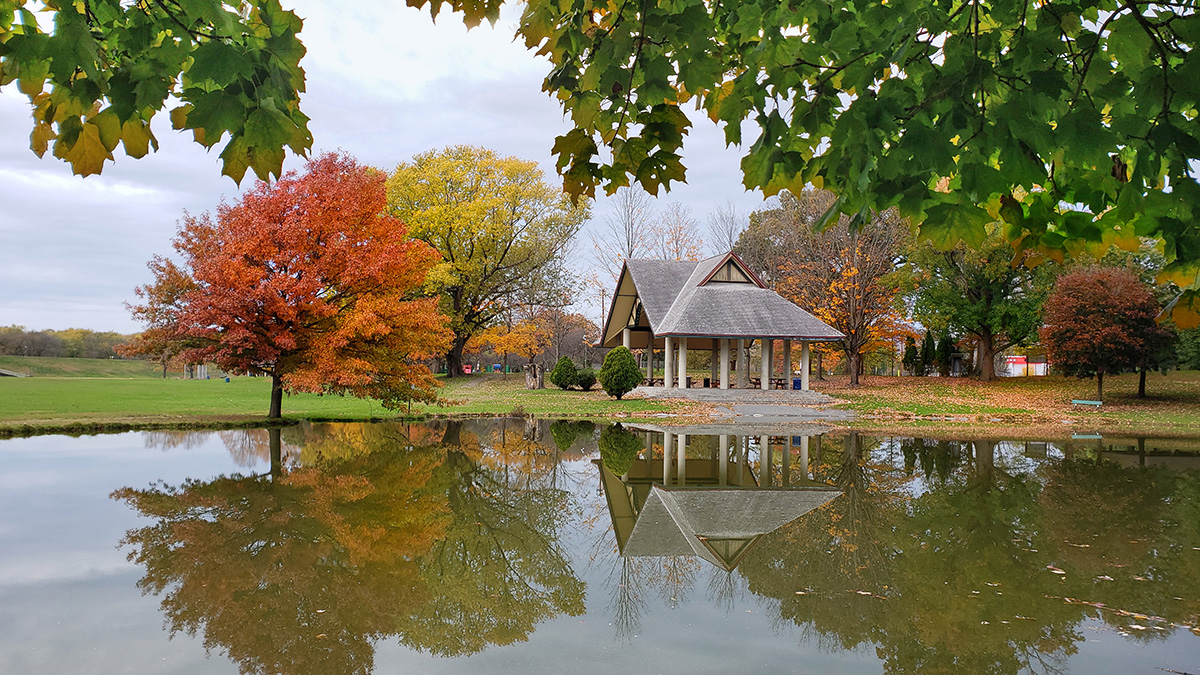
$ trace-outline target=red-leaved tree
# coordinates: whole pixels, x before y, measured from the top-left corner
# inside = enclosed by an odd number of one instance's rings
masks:
[[[221,204],[215,217],[186,215],[173,244],[183,263],[177,267],[160,258],[151,263],[156,282],[136,290],[146,303],[132,307],[133,315],[184,347],[181,357],[190,361],[211,361],[228,370],[266,375],[273,378],[269,418],[280,418],[283,392],[316,392],[376,397],[391,409],[411,400],[434,401],[438,384],[421,361],[448,348],[446,319],[437,309],[436,300],[415,295],[440,255],[425,243],[409,238],[403,224],[386,214],[385,175],[362,165],[346,154],[324,154],[310,161],[302,174],[290,173],[274,183],[259,182],[235,204]],[[167,285],[180,285],[172,269],[181,270],[194,286],[180,294],[168,292]]]
[[[1102,398],[1104,374],[1117,373],[1137,367],[1145,361],[1145,356],[1169,336],[1169,331],[1155,322],[1161,309],[1151,290],[1132,273],[1124,269],[1096,267],[1077,271],[1060,277],[1045,304],[1044,323],[1040,335],[1051,363],[1066,375],[1097,378],[1097,399]]]

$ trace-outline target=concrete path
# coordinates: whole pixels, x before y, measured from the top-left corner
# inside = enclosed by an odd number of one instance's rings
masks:
[[[634,391],[649,399],[681,399],[716,404],[716,418],[707,426],[720,427],[717,431],[708,430],[704,433],[734,433],[750,424],[757,428],[785,425],[841,422],[853,419],[854,412],[831,408],[834,398],[815,391],[732,389],[727,390],[694,388],[686,389],[655,387],[639,387]]]

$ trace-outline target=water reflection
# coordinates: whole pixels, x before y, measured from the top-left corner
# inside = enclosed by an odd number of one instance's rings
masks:
[[[584,589],[558,543],[559,532],[575,510],[570,493],[552,486],[534,464],[507,465],[504,457],[524,434],[502,430],[496,439],[483,440],[451,422],[441,427],[421,426],[415,430],[389,425],[325,425],[306,429],[297,466],[281,467],[279,429],[265,433],[273,471],[265,475],[238,475],[113,493],[155,522],[128,532],[122,544],[131,549],[130,558],[146,568],[139,587],[162,597],[161,606],[172,632],[201,635],[207,649],[225,652],[246,673],[371,673],[375,640],[394,636],[409,647],[443,656],[472,654],[491,644],[508,644],[526,639],[538,623],[556,615],[583,613]]]
[[[1067,672],[1076,657],[1096,653],[1091,638],[1145,645],[1144,667],[1186,671],[1199,660],[1200,593],[1200,472],[1188,469],[1195,458],[1179,440],[1085,439],[1068,442],[894,438],[849,433],[709,435],[678,430],[565,421],[506,420],[405,425],[304,425],[275,431],[223,432],[220,437],[239,466],[268,470],[113,493],[152,520],[123,539],[132,559],[145,568],[141,589],[158,596],[170,630],[202,637],[206,648],[226,654],[246,673],[370,673],[380,640],[449,659],[532,639],[539,625],[584,614],[604,635],[572,624],[573,650],[634,636],[654,624],[689,626],[705,609],[766,612],[780,639],[798,649],[789,629],[831,653],[866,649],[891,673],[966,672]],[[188,448],[188,435],[146,435],[154,447]],[[713,649],[730,649],[729,636],[712,635]],[[661,604],[669,612],[651,624],[644,619]],[[561,630],[551,649],[563,649]]]

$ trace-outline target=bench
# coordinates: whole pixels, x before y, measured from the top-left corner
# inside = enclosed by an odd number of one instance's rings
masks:
[[[1079,406],[1081,405],[1092,406],[1099,409],[1103,402],[1095,400],[1091,400],[1073,399],[1071,402],[1073,406]]]

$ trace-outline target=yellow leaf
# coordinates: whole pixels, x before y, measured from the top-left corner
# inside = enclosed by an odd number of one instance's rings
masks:
[[[52,126],[44,122],[38,122],[35,126],[31,135],[31,141],[30,146],[33,151],[38,157],[42,157],[48,148],[49,141],[54,139],[57,135]]]
[[[148,124],[139,118],[135,117],[126,121],[122,126],[122,134],[121,138],[124,146],[125,153],[129,156],[136,159],[142,158],[147,154],[152,137]]]
[[[181,130],[186,127],[187,117],[193,107],[190,103],[171,109],[170,116],[172,124],[172,128],[176,130]]]
[[[113,159],[112,154],[105,146],[100,137],[100,129],[89,120],[84,124],[81,132],[72,147],[64,153],[63,158],[72,165],[73,171],[76,175],[86,176],[101,173],[104,161]]]
[[[89,116],[88,122],[96,127],[99,132],[99,139],[108,151],[114,150],[121,138],[121,124],[119,119],[115,113],[110,109]]]

